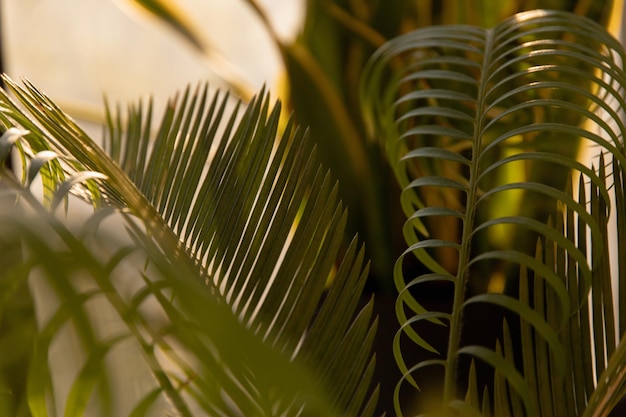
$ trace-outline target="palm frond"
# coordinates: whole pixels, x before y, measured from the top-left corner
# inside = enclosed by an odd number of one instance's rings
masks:
[[[18,105],[4,92],[0,95],[2,124],[28,130],[21,143],[27,167],[33,154],[52,150],[62,157],[39,162],[40,167],[57,167],[50,175],[50,199],[56,206],[71,190],[90,201],[121,211],[130,244],[115,251],[109,259],[97,260],[82,240],[66,232],[63,225],[38,209],[37,213],[47,220],[66,247],[63,251],[83,256],[67,260],[87,270],[96,284],[95,292],[77,293],[74,288],[60,293],[59,324],[47,329],[46,338],[57,333],[64,322],[90,316],[85,306],[91,298],[103,294],[126,326],[129,338],[137,342],[147,365],[158,384],[134,405],[137,415],[150,408],[150,403],[165,395],[178,413],[191,416],[191,403],[212,415],[296,415],[336,411],[345,415],[372,415],[377,393],[370,386],[374,359],[370,352],[376,327],[370,302],[354,317],[367,272],[362,249],[355,238],[341,262],[338,253],[346,217],[329,174],[319,167],[305,133],[289,123],[283,135],[277,135],[280,105],[270,109],[269,97],[263,92],[241,114],[236,110],[226,117],[227,98],[209,97],[206,86],[192,94],[187,90],[180,101],[172,100],[166,108],[155,141],[150,141],[151,109],[144,113],[142,106],[130,107],[126,123],[110,113],[106,145],[113,159],[100,149],[77,125],[31,84],[19,85],[6,78],[7,84],[23,106]],[[123,339],[111,339],[92,341],[85,349],[91,355],[68,398],[82,404],[102,361]],[[149,261],[135,272],[143,287],[127,300],[107,281],[130,256],[138,252]],[[154,299],[170,324],[160,332],[140,310],[146,299]],[[48,266],[60,254],[44,249],[41,235],[31,231],[26,241],[47,255],[36,261]],[[157,349],[173,358],[179,373],[171,372],[154,356]],[[35,388],[41,411],[45,405],[46,381]],[[22,195],[31,195],[16,182],[12,186]],[[186,347],[192,359],[177,351],[177,346]],[[96,226],[102,221],[101,209],[94,214]],[[38,370],[49,366],[41,356]],[[45,338],[38,352],[50,347]],[[193,365],[197,360],[203,365],[199,371]]]
[[[605,178],[621,174],[626,160],[623,153],[624,57],[622,46],[595,23],[569,14],[551,11],[536,11],[519,14],[490,30],[464,26],[430,27],[394,39],[378,51],[367,68],[362,93],[365,116],[373,135],[379,138],[403,190],[402,201],[407,220],[404,232],[409,247],[397,263],[394,276],[400,296],[397,311],[402,328],[394,350],[405,380],[417,388],[419,371],[426,365],[444,365],[442,413],[451,408],[465,415],[489,415],[486,405],[498,415],[521,415],[520,399],[526,416],[563,414],[562,404],[570,400],[568,409],[582,416],[599,375],[616,346],[611,295],[606,222],[614,186]],[[511,347],[511,336],[504,336],[504,347],[469,345],[463,341],[468,309],[477,303],[501,307],[520,322],[522,338]],[[407,337],[415,345],[434,351],[432,344],[420,331],[419,322],[450,326],[443,359],[429,359],[422,365],[406,365],[402,345]],[[464,370],[475,360],[488,364],[497,374],[488,400],[478,403],[476,382]],[[453,300],[450,310],[428,312],[419,291],[434,282],[445,288],[453,287]],[[598,171],[577,161],[579,147],[591,145],[612,160],[612,174],[605,171],[602,159]],[[580,175],[583,190],[590,183],[592,199],[572,197],[571,172]],[[403,270],[403,258],[412,254],[420,260],[428,274]],[[505,277],[506,282],[519,282],[520,289],[501,293],[489,285]],[[596,363],[580,362],[573,349],[580,349],[581,345],[594,351]],[[523,351],[523,367],[516,366],[515,349]],[[467,404],[457,388],[469,385]],[[591,294],[591,318],[586,314],[586,295]],[[577,379],[558,392],[575,373]],[[591,319],[593,334],[584,336]],[[397,400],[396,412],[402,416],[404,411]],[[585,381],[592,381],[584,394]]]

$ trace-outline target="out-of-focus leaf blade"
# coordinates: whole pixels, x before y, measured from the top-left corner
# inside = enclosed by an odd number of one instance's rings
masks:
[[[175,0],[115,0],[115,2],[123,8],[131,7],[132,9],[140,11],[160,20],[171,28],[193,46],[201,52],[205,52],[205,47],[202,41],[202,37],[197,33],[191,20],[177,3]]]

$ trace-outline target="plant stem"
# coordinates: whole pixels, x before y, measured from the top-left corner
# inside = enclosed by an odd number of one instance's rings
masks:
[[[258,4],[256,0],[246,0],[246,2],[252,9],[258,17],[265,28],[268,34],[279,49],[281,49],[285,47],[278,34],[274,28],[267,14],[263,8]]]
[[[444,389],[442,408],[446,409],[448,403],[456,398],[458,355],[463,327],[463,313],[466,288],[470,277],[468,265],[471,257],[471,243],[478,196],[477,181],[479,170],[479,157],[481,150],[481,134],[483,114],[483,110],[486,106],[484,92],[487,91],[484,70],[488,68],[494,35],[492,30],[486,30],[485,35],[484,53],[482,65],[483,73],[480,81],[479,94],[476,104],[476,122],[474,129],[472,152],[466,208],[466,212],[463,223],[463,227],[452,310],[450,321],[450,329],[446,361],[447,365],[445,370]]]

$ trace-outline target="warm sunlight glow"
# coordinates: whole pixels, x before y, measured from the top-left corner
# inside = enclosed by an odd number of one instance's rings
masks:
[[[488,283],[487,290],[488,293],[503,293],[505,286],[507,280],[505,275],[499,271],[495,271],[491,276]]]
[[[547,15],[546,11],[537,9],[538,10],[532,10],[514,15],[513,18],[514,18],[516,23],[520,24],[529,20],[542,17]]]

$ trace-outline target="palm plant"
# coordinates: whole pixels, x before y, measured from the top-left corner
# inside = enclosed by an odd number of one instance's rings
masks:
[[[370,387],[373,364],[371,346],[376,329],[371,317],[371,304],[356,306],[367,272],[362,249],[355,238],[340,262],[336,263],[346,217],[331,178],[315,161],[315,152],[306,141],[306,133],[289,124],[282,135],[276,137],[281,106],[271,107],[264,91],[242,113],[226,114],[227,98],[210,97],[205,87],[168,103],[154,143],[150,145],[151,107],[131,106],[124,122],[121,114],[110,114],[104,152],[80,128],[32,85],[21,86],[8,79],[4,80],[21,104],[0,93],[2,132],[0,159],[9,158],[12,147],[19,151],[23,172],[16,177],[6,169],[2,171],[2,300],[0,304],[3,322],[17,325],[25,307],[13,299],[30,285],[37,309],[37,330],[18,340],[13,327],[3,334],[4,357],[18,357],[31,335],[33,347],[27,360],[28,378],[11,379],[10,359],[3,367],[1,408],[4,415],[125,415],[242,415],[372,415],[376,394]],[[96,208],[76,231],[61,220],[75,202],[67,200],[70,190]],[[112,369],[116,350],[123,370],[138,361],[151,377],[146,384],[138,377],[124,388]],[[64,347],[76,360],[65,369],[58,367],[62,357],[51,353],[70,336],[77,344]],[[43,201],[34,196],[38,176],[43,182]],[[124,389],[134,390],[130,403],[121,402]],[[117,222],[122,235],[108,231]]]
[[[210,98],[205,88],[170,101],[151,142],[152,106],[130,106],[126,114],[108,112],[103,150],[36,87],[4,79],[15,99],[0,93],[0,161],[17,151],[21,172],[2,171],[0,234],[2,341],[2,412],[11,415],[164,415],[373,415],[378,390],[370,385],[374,366],[371,347],[375,334],[371,303],[357,306],[368,271],[362,248],[354,238],[340,257],[346,217],[329,175],[319,168],[305,134],[291,122],[279,133],[280,106],[272,108],[264,91],[242,113],[227,115],[225,98]],[[395,414],[486,416],[607,415],[624,393],[626,344],[619,342],[626,326],[626,273],[620,261],[612,274],[610,260],[625,258],[624,168],[623,120],[626,53],[602,27],[586,19],[561,12],[538,11],[519,14],[489,30],[468,26],[439,26],[413,31],[386,44],[370,61],[361,92],[363,118],[373,139],[370,149],[382,149],[402,191],[400,202],[408,220],[402,230],[408,247],[389,272],[399,293],[395,309],[402,326],[394,341],[394,352],[403,375],[396,388]],[[471,323],[482,304],[491,306],[502,329],[498,341],[473,339]],[[137,361],[150,378],[136,385],[127,402],[114,386],[122,382],[112,362],[117,353],[124,368]],[[70,192],[96,208],[77,230],[62,221],[76,204]],[[55,351],[68,338],[77,358],[66,379]],[[431,308],[424,295],[427,286],[450,296],[449,306]],[[593,167],[580,162],[576,152],[563,152],[565,142],[574,151],[587,144],[598,156]],[[617,242],[608,242],[610,215],[616,218]],[[421,274],[406,266],[414,256],[428,271]],[[44,186],[41,200],[33,196],[38,177]],[[99,322],[104,312],[113,317],[114,327]],[[427,396],[416,402],[415,389],[427,387]],[[411,363],[414,351],[425,351],[421,360]],[[567,172],[565,177],[547,181],[553,172]]]
[[[623,359],[626,345],[618,340],[624,333],[626,271],[623,264],[625,245],[623,112],[624,106],[624,52],[622,46],[599,26],[570,14],[541,10],[519,14],[489,30],[466,26],[441,26],[419,30],[393,40],[377,52],[366,72],[362,94],[366,114],[374,135],[379,138],[403,191],[401,201],[407,220],[403,229],[408,248],[395,265],[394,280],[399,294],[395,309],[402,328],[394,342],[395,357],[404,375],[396,390],[395,414],[408,415],[407,404],[400,401],[402,389],[429,384],[441,369],[441,386],[432,409],[420,409],[437,415],[494,416],[606,415],[624,393]],[[487,304],[506,311],[498,342],[474,341],[467,329],[476,305]],[[432,310],[424,307],[423,289],[434,285],[450,294],[450,305]],[[563,152],[563,143],[575,151],[583,141],[599,155],[591,168],[577,160],[577,152]],[[415,275],[403,268],[403,258],[416,256],[429,271]],[[574,174],[567,187],[545,172],[559,173],[559,166]],[[432,353],[419,361],[408,364],[406,352],[418,348]],[[446,325],[447,335],[443,341],[433,341],[427,329]],[[608,216],[616,219],[618,241],[608,244]],[[477,368],[484,365],[493,370],[493,382],[478,381]],[[473,285],[486,278],[492,281],[486,289]],[[518,288],[507,290],[501,285],[506,278]],[[610,256],[619,263],[611,275]]]

